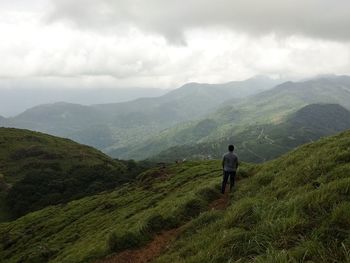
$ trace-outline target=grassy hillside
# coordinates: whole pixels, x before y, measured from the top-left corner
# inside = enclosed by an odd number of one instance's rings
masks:
[[[320,78],[302,82],[287,82],[279,85],[274,88],[240,100],[236,100],[226,101],[221,108],[200,120],[178,125],[157,133],[142,144],[137,146],[133,146],[120,152],[111,152],[112,157],[115,153],[119,156],[126,158],[144,159],[157,154],[171,147],[186,144],[195,144],[205,142],[212,142],[225,141],[250,127],[265,125],[276,125],[283,121],[290,115],[294,113],[298,110],[310,104],[317,104],[321,103],[332,104],[338,104],[350,110],[350,76],[335,76],[337,77]],[[210,122],[215,122],[216,128],[211,126],[200,134],[196,133],[196,126],[203,121]],[[281,152],[277,147],[275,152]]]
[[[59,206],[53,206],[27,215],[9,223],[0,223],[0,257],[3,262],[91,262],[106,255],[145,245],[161,230],[174,228],[183,225],[183,230],[175,241],[163,253],[155,262],[246,262],[250,261],[265,262],[349,262],[350,240],[349,236],[350,222],[350,131],[302,147],[273,161],[260,165],[241,167],[237,186],[231,198],[229,207],[225,211],[208,210],[208,203],[218,198],[221,178],[220,163],[215,161],[181,163],[164,168],[152,169],[139,176],[137,183],[128,185],[113,192],[88,197]]]
[[[253,125],[246,127],[243,131],[239,130],[235,133],[228,137],[220,138],[213,141],[204,142],[200,142],[200,137],[197,137],[198,144],[188,143],[185,137],[194,133],[187,133],[183,136],[180,136],[178,142],[179,146],[172,147],[153,157],[155,160],[172,161],[185,158],[188,159],[205,159],[209,156],[212,158],[221,158],[222,154],[222,149],[226,148],[228,144],[234,143],[240,154],[240,158],[245,161],[254,162],[261,162],[275,158],[300,145],[317,140],[322,137],[332,135],[345,130],[350,129],[350,111],[339,105],[335,104],[312,104],[304,107],[288,116],[278,124]],[[181,143],[181,137],[185,138]],[[187,142],[187,145],[180,145]],[[202,135],[206,132],[202,130]]]
[[[0,225],[0,240],[1,244],[0,259],[4,262],[14,262],[19,261],[30,262],[44,262],[49,259],[53,262],[86,262],[110,253],[145,244],[152,236],[156,232],[163,228],[172,228],[182,224],[206,209],[207,202],[217,197],[218,193],[216,186],[221,174],[217,162],[208,162],[204,163],[188,163],[163,169],[156,169],[148,171],[140,176],[137,183],[122,188],[111,193],[101,194],[71,202],[66,205],[50,207],[27,215],[11,223],[4,223]]]
[[[130,179],[127,173],[127,166],[120,162],[113,160],[102,153],[90,147],[77,144],[73,141],[26,130],[13,129],[9,128],[0,128],[0,163],[1,185],[0,190],[1,198],[2,221],[5,217],[4,211],[7,206],[11,216],[18,216],[28,212],[39,209],[51,204],[57,204],[115,187],[117,185]]]
[[[240,182],[231,200],[231,206],[223,213],[205,212],[193,221],[186,231],[157,262],[213,262],[248,262],[252,261],[259,262],[349,262],[350,238],[349,234],[350,226],[350,133],[348,132],[331,138],[323,139],[316,143],[307,145],[274,161],[265,164],[259,167],[254,176]]]

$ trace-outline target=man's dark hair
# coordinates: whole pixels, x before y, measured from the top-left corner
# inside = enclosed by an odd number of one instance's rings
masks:
[[[229,151],[232,152],[234,151],[234,145],[229,145],[228,148]]]

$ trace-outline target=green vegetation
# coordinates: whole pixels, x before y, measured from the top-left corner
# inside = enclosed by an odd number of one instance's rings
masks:
[[[350,112],[342,106],[335,104],[312,104],[304,107],[296,112],[291,114],[278,124],[269,124],[248,126],[242,131],[239,130],[231,136],[217,139],[213,141],[202,142],[195,144],[188,144],[176,146],[170,148],[151,158],[153,159],[171,162],[175,160],[184,158],[189,159],[197,159],[216,158],[220,159],[222,155],[222,150],[226,148],[229,144],[234,143],[241,159],[245,161],[254,162],[263,162],[277,157],[291,150],[300,145],[317,140],[322,137],[332,135],[345,130],[350,129]]]
[[[220,161],[189,162],[151,169],[138,176],[136,181],[110,192],[83,198],[64,205],[51,206],[36,212],[30,213],[12,222],[0,224],[0,258],[2,262],[90,262],[109,254],[145,245],[158,231],[177,227],[187,222],[184,231],[174,243],[158,258],[156,262],[292,262],[349,262],[350,238],[349,234],[350,224],[350,131],[302,147],[275,160],[259,165],[242,165],[239,174],[240,179],[231,198],[229,207],[223,211],[208,211],[208,203],[218,198],[221,178]]]
[[[231,200],[231,206],[221,214],[210,212],[203,213],[191,223],[186,232],[155,262],[248,262],[252,261],[261,262],[349,262],[350,237],[349,233],[350,227],[350,131],[343,134],[301,147],[297,150],[278,159],[257,167],[253,176],[240,182]]]
[[[47,135],[40,133],[24,130],[4,128],[0,128],[0,210],[1,220],[5,220],[11,217],[17,217],[31,211],[40,209],[51,204],[57,204],[86,196],[110,189],[125,182],[130,180],[127,165],[112,159],[91,147],[80,145],[70,140]]]
[[[168,167],[164,169],[160,168],[152,169],[140,175],[135,183],[118,189],[113,192],[96,195],[71,202],[65,205],[53,206],[26,215],[10,223],[4,223],[0,225],[0,240],[1,244],[0,257],[2,262],[44,262],[48,260],[55,262],[86,262],[114,252],[137,246],[141,246],[151,239],[153,234],[161,229],[176,227],[195,217],[202,211],[206,210],[207,203],[218,196],[219,192],[217,186],[221,173],[216,160],[211,162],[185,163],[181,165]]]

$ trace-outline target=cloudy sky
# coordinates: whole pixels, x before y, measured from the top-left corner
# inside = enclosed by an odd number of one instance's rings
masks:
[[[143,87],[174,88],[184,83],[192,81],[213,83],[244,79],[258,74],[284,78],[302,78],[320,74],[350,74],[350,1],[346,0],[215,0],[188,0],[184,1],[154,0],[1,0],[0,4],[0,87],[22,85],[29,85],[80,87],[100,86],[109,87]]]

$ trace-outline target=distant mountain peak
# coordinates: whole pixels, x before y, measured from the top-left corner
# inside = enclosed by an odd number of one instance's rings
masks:
[[[246,81],[251,80],[273,80],[271,81],[276,80],[266,75],[255,75],[251,77],[246,80]]]
[[[217,83],[213,83],[195,82],[189,82],[184,84],[177,89],[179,89],[191,87],[202,86],[202,85],[207,86],[217,86],[226,85],[234,83],[242,83],[256,81],[266,81],[273,82],[275,83],[280,81],[278,79],[274,79],[268,76],[264,75],[256,75],[249,78],[241,80],[236,80],[226,81]]]

